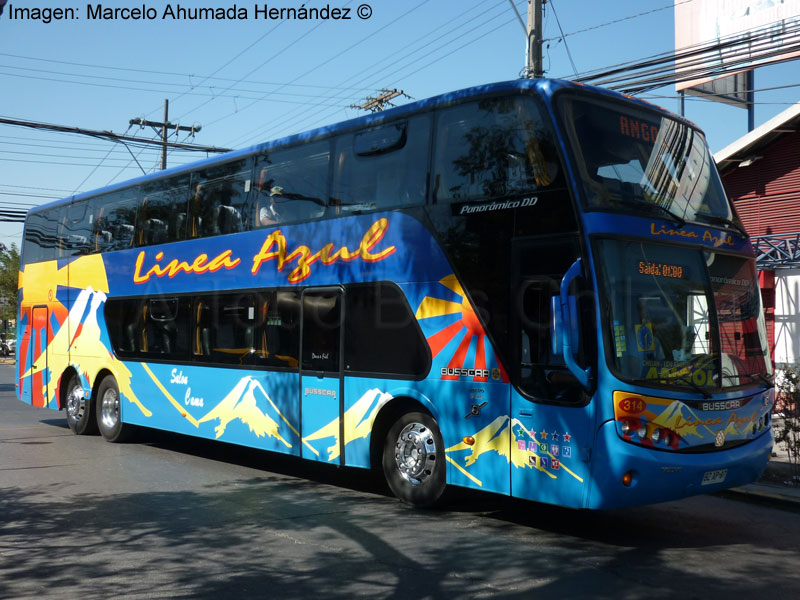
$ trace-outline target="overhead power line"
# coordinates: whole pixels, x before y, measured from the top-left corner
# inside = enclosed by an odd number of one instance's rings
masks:
[[[117,134],[110,131],[99,131],[76,127],[70,127],[45,123],[0,117],[0,124],[24,127],[35,129],[77,134],[119,142],[135,142],[139,144],[163,146],[185,150],[216,153],[222,153],[231,151],[231,149],[176,142],[165,142],[161,140],[150,140],[133,136]]]
[[[574,80],[632,94],[644,92],[670,84],[723,75],[732,71],[746,69],[752,64],[800,51],[800,20],[774,22],[745,34],[737,33],[712,42],[701,43],[673,52],[662,53],[637,62],[622,63],[603,70],[597,70],[578,75]],[[789,59],[778,59],[777,63]]]
[[[187,73],[151,70],[66,61],[26,56],[0,52],[0,56],[4,56],[19,59],[89,68],[93,69],[102,69],[118,71],[144,73],[172,77],[184,77],[190,80],[189,89],[201,87],[202,83],[207,80],[244,83],[252,85],[268,85],[286,87],[298,87],[331,90],[360,91],[368,91],[369,88],[361,88],[312,84],[288,83],[219,77],[210,75],[206,76]],[[71,74],[70,75],[100,79],[109,79],[102,76]],[[68,74],[61,70],[52,72],[64,75]],[[167,85],[182,85],[186,88],[185,84],[165,83]],[[192,77],[201,80],[196,83],[192,82]],[[5,68],[23,69],[23,67],[12,67],[6,66]],[[135,80],[125,79],[119,80],[132,82]],[[24,69],[28,71],[37,69]],[[235,90],[239,91],[251,91],[249,90]]]
[[[0,222],[22,223],[24,222],[27,211],[15,210],[8,210],[0,208]]]
[[[622,22],[635,19],[654,13],[675,8],[673,7],[695,1],[693,0],[682,0],[681,2],[677,2],[664,6],[617,19],[575,31],[564,34],[562,30],[561,35],[558,37],[549,38],[542,40],[543,42],[560,41],[567,37],[572,36],[606,27],[612,25]]]
[[[408,43],[404,43],[404,50],[410,50],[402,56],[396,51],[391,51],[386,56],[365,69],[362,69],[341,83],[346,84],[356,80],[352,85],[369,85],[368,81],[400,79],[407,78],[455,53],[513,22],[517,16],[511,17],[481,34],[476,33],[491,26],[491,22],[508,15],[505,0],[499,0],[486,9],[486,0],[482,0],[460,14],[459,19],[464,19],[472,11],[480,9],[479,14],[471,16],[467,20],[443,30],[443,26],[435,26],[427,33]],[[236,139],[249,141],[272,138],[286,131],[293,132],[309,127],[312,122],[321,123],[340,110],[324,99],[314,105],[320,109],[313,112],[313,106],[299,114],[285,113],[261,129]],[[464,42],[441,56],[435,57],[438,52],[458,42]],[[426,59],[426,63],[408,72],[415,64]],[[463,28],[477,21],[478,23],[465,32]],[[490,11],[500,9],[498,13],[491,16]],[[426,42],[410,51],[416,44]],[[443,41],[452,34],[456,37]],[[416,58],[411,59],[415,54],[422,54]],[[439,41],[443,43],[431,47]]]

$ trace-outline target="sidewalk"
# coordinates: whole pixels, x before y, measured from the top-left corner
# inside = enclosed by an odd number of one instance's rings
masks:
[[[787,451],[781,444],[775,444],[772,456],[764,472],[757,482],[740,488],[736,488],[724,493],[737,495],[747,499],[760,500],[788,505],[792,505],[796,508],[800,508],[800,480],[793,479],[800,471],[790,463]]]

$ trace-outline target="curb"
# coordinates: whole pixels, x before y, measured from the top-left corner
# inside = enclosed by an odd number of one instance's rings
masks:
[[[779,492],[766,490],[761,488],[768,486],[761,486],[756,483],[750,486],[735,488],[719,492],[715,494],[721,497],[748,502],[763,504],[794,511],[800,511],[800,497],[791,496]],[[775,490],[781,489],[776,487]]]

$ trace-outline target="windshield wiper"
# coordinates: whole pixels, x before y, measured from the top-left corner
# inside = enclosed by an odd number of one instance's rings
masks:
[[[691,379],[681,376],[676,376],[663,380],[664,381],[669,382],[673,380],[679,381],[687,385],[699,393],[701,393],[706,400],[712,398],[712,394],[703,388],[695,384]]]
[[[716,224],[727,225],[733,228],[744,237],[748,236],[745,228],[735,221],[726,217],[705,213],[699,212],[694,214],[695,217],[699,217],[704,219],[711,223]]]
[[[771,379],[763,373],[758,372],[752,374],[744,375],[751,378],[751,380],[757,379],[764,383],[767,388],[774,386],[774,379]]]
[[[743,378],[750,378],[751,381],[755,381],[757,380],[763,383],[767,389],[774,386],[774,379],[771,379],[763,373],[759,372],[758,373],[746,374],[726,375],[722,375],[723,379],[730,380],[740,380]]]
[[[642,212],[648,212],[650,213],[657,212],[666,217],[675,223],[680,227],[686,226],[686,220],[663,206],[654,203],[620,199],[617,201],[623,205],[642,209]]]

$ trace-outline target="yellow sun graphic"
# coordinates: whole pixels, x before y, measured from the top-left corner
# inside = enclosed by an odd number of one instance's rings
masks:
[[[473,381],[487,381],[489,377],[487,365],[486,334],[470,302],[454,274],[441,279],[439,283],[460,297],[461,302],[427,296],[421,302],[416,313],[416,319],[421,320],[449,315],[461,314],[461,318],[427,338],[434,359],[454,339],[461,336],[459,344],[442,373],[442,379],[458,379],[463,376],[467,356],[474,341],[474,363],[467,368],[474,371]],[[506,380],[505,373],[500,366],[497,373],[493,373],[493,378]]]

